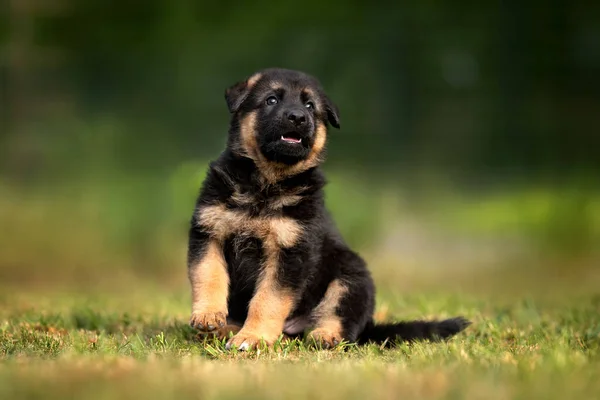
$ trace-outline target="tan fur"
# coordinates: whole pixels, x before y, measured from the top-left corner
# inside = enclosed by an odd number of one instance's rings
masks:
[[[280,90],[284,87],[283,86],[280,82],[274,81],[273,80],[270,84],[270,88],[274,91]]]
[[[315,328],[309,335],[315,339],[327,345],[332,346],[340,342],[343,337],[343,333],[342,322],[335,311],[342,298],[348,291],[347,287],[343,285],[340,281],[336,279],[330,283],[326,292],[323,298],[313,312],[313,315],[316,321]]]
[[[241,154],[257,162],[266,161],[259,149],[256,137],[256,129],[255,131],[257,113],[254,111],[246,114],[240,121],[240,142],[239,144],[240,148],[236,149]]]
[[[297,205],[303,198],[302,194],[307,188],[305,187],[298,187],[268,199],[265,205],[268,210],[273,211],[281,210],[282,208]],[[254,196],[248,193],[240,193],[238,188],[236,188],[230,198],[234,203],[240,206],[248,206],[256,204],[259,200]]]
[[[270,202],[269,201],[268,207],[273,210],[279,210],[285,207],[292,206],[297,204],[304,198],[299,195],[287,195],[287,194],[278,197]]]
[[[246,206],[250,205],[255,204],[256,200],[253,196],[247,193],[241,193],[237,191],[235,191],[230,197],[232,201],[241,206]]]
[[[280,225],[276,222],[271,233],[264,242],[265,253],[266,259],[262,273],[258,281],[255,293],[249,304],[248,316],[243,327],[236,336],[231,339],[230,343],[238,347],[244,343],[251,347],[255,346],[260,340],[264,340],[270,346],[282,333],[285,321],[293,309],[296,299],[291,291],[279,287],[277,280],[278,261],[280,252],[280,246],[282,239],[279,235],[282,229],[286,230],[286,225]]]
[[[288,176],[290,175],[294,175],[316,166],[321,162],[321,157],[326,141],[326,136],[327,130],[324,124],[320,120],[317,124],[315,132],[315,140],[311,150],[308,157],[304,160],[292,166],[287,172]]]
[[[273,184],[287,177],[295,175],[307,170],[318,165],[321,161],[321,157],[326,141],[326,126],[318,120],[315,132],[315,141],[307,158],[293,165],[289,166],[281,163],[271,162],[266,159],[258,147],[256,136],[256,112],[251,112],[242,118],[240,124],[241,148],[236,150],[241,154],[252,159],[256,164],[267,184]]]
[[[229,324],[215,331],[215,336],[220,340],[225,339],[229,339],[230,334],[233,335],[237,334],[241,329],[241,326],[234,324]]]
[[[318,101],[319,98],[314,91],[310,88],[305,88],[301,91],[314,103],[316,109],[319,109],[321,105]]]
[[[293,247],[296,243],[302,232],[302,227],[298,222],[290,218],[284,217],[251,217],[242,211],[228,210],[223,204],[217,205],[205,206],[198,210],[199,215],[198,218],[202,226],[208,229],[217,240],[223,240],[228,236],[235,233],[251,235],[259,238],[264,241],[271,240],[275,243],[284,248]]]
[[[261,73],[257,73],[248,78],[246,84],[247,84],[247,88],[250,89],[262,78],[262,74]]]
[[[207,246],[205,254],[194,267],[190,269],[190,280],[192,288],[192,324],[217,327],[222,325],[227,315],[227,303],[229,284],[229,278],[220,243],[216,239],[211,239]]]
[[[273,199],[268,203],[268,207],[272,210],[278,210],[284,207],[292,206],[298,204],[303,198],[302,194],[308,189],[308,187],[302,186],[293,189],[281,194],[277,197]]]
[[[271,236],[269,239],[273,241],[275,245],[280,246],[283,248],[290,248],[295,245],[302,232],[302,228],[298,222],[290,218],[282,217],[268,219],[269,225],[269,229]]]

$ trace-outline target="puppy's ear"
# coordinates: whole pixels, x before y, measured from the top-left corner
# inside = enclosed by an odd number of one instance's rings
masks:
[[[251,89],[261,77],[261,74],[256,74],[243,81],[235,84],[226,89],[225,93],[225,97],[229,111],[233,113],[237,112],[250,93]]]
[[[239,82],[230,87],[226,89],[225,93],[225,97],[229,111],[230,113],[234,113],[237,111],[249,94],[248,85],[246,81],[242,81],[244,82]]]
[[[326,96],[325,97],[325,108],[326,110],[329,123],[334,127],[338,129],[340,129],[340,125],[339,110],[337,106]]]

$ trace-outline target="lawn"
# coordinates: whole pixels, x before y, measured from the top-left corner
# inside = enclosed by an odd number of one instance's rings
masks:
[[[402,293],[382,290],[378,298],[377,319],[428,318],[462,315],[474,321],[468,330],[445,343],[420,343],[384,350],[374,345],[359,347],[348,345],[332,350],[316,350],[299,341],[277,345],[274,349],[243,353],[229,352],[216,340],[198,338],[188,324],[189,294],[185,286],[178,288],[139,284],[128,286],[115,286],[110,290],[60,291],[56,290],[3,288],[0,300],[0,398],[133,398],[308,398],[347,399],[351,398],[462,399],[583,399],[600,398],[600,298],[591,291],[571,291],[550,296],[512,295],[432,289]]]

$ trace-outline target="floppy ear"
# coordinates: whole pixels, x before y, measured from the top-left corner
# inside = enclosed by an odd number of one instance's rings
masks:
[[[248,96],[252,88],[262,76],[260,73],[258,73],[253,75],[246,80],[245,81],[239,82],[230,87],[226,89],[225,93],[225,97],[227,104],[230,113],[235,113],[241,106]]]
[[[339,109],[338,108],[329,98],[325,97],[325,106],[329,123],[334,127],[338,129],[340,129]]]
[[[225,93],[225,97],[227,104],[230,113],[235,113],[247,97],[250,91],[248,87],[247,81],[242,81],[244,82],[239,82],[230,87],[226,89]]]

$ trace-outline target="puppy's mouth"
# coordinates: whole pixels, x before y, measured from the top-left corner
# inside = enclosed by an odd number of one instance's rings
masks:
[[[300,144],[302,143],[302,139],[298,134],[291,132],[285,134],[281,136],[281,140],[286,143],[295,144]]]

